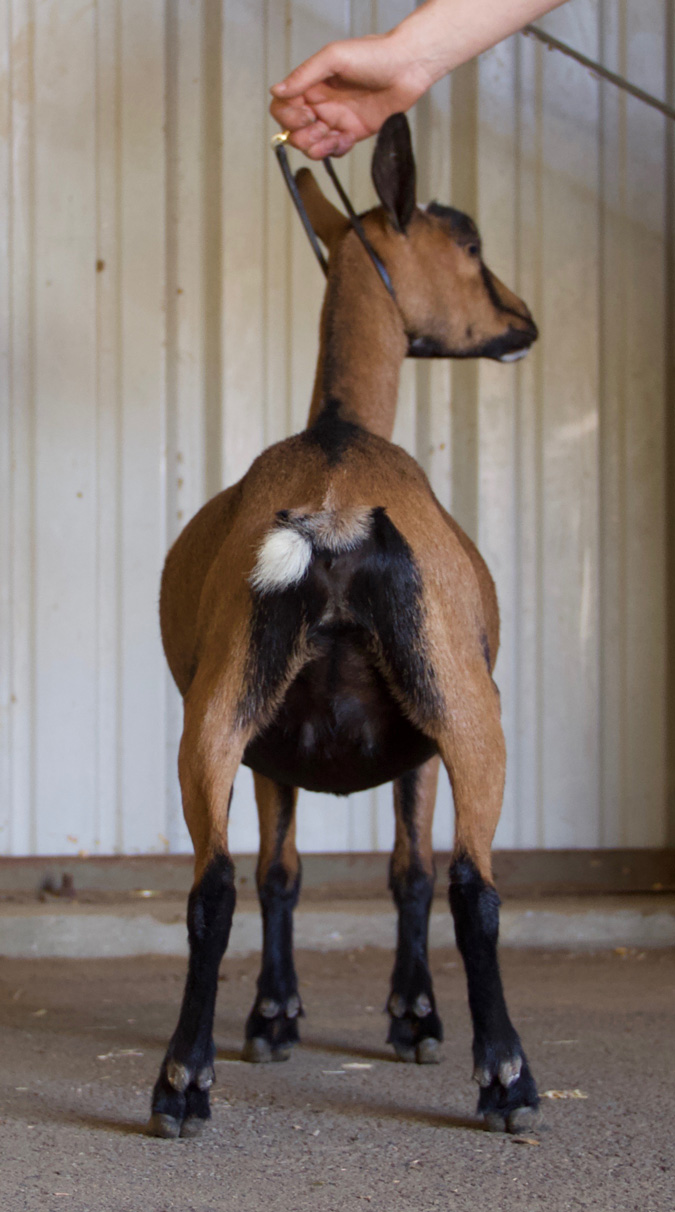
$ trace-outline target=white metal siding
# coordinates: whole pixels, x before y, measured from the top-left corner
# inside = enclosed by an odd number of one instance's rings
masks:
[[[311,388],[322,282],[268,147],[267,85],[330,38],[375,28],[388,28],[410,9],[403,2],[224,0],[2,0],[0,7],[1,256],[0,493],[0,850],[9,854],[186,850],[175,769],[181,705],[164,669],[155,604],[162,559],[170,541],[206,497],[238,478],[262,446],[303,426]],[[529,301],[543,335],[524,365],[406,364],[395,436],[427,467],[440,498],[476,538],[496,577],[502,607],[503,644],[497,667],[509,756],[505,809],[497,840],[500,847],[658,845],[665,839],[665,340],[666,120],[531,41],[517,36],[436,86],[414,115],[421,198],[454,201],[480,220],[489,265]],[[547,28],[661,96],[665,88],[667,0],[574,0],[548,18]],[[369,850],[392,844],[390,789],[344,799],[301,795],[300,844],[304,850]],[[258,833],[249,772],[240,772],[232,818],[233,849],[254,850]],[[369,148],[359,147],[339,168],[358,205],[370,203]],[[451,843],[451,800],[444,780],[436,823],[437,845]]]

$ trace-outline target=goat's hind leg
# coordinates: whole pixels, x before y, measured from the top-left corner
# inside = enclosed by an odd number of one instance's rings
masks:
[[[391,1018],[387,1042],[392,1044],[398,1058],[405,1062],[438,1063],[438,1044],[443,1038],[442,1024],[437,1012],[428,960],[428,929],[435,877],[431,835],[440,758],[433,758],[422,766],[396,780],[394,786],[396,834],[390,869],[390,886],[398,912],[398,930],[396,956],[387,1008]]]
[[[510,1020],[504,996],[497,954],[500,900],[492,881],[490,848],[501,810],[505,768],[505,750],[500,718],[498,693],[488,673],[481,671],[461,687],[448,713],[448,725],[439,745],[452,782],[456,817],[456,838],[450,873],[449,896],[457,942],[466,970],[469,1003],[473,1026],[474,1077],[480,1086],[478,1109],[490,1129],[518,1132],[533,1122],[539,1101],[536,1088],[520,1039]]]
[[[215,1079],[213,1029],[219,966],[228,942],[235,905],[234,867],[228,851],[228,816],[232,785],[246,739],[234,730],[215,745],[209,744],[202,713],[186,709],[186,725],[182,739],[179,766],[185,816],[195,848],[195,880],[188,901],[187,922],[190,954],[186,984],[177,1027],[171,1039],[153,1091],[149,1131],[154,1135],[168,1138],[196,1136],[210,1116],[209,1090]],[[200,722],[192,729],[192,719],[196,714]]]
[[[250,1062],[282,1061],[289,1058],[292,1046],[299,1041],[298,1020],[302,1013],[293,956],[293,915],[300,889],[300,864],[295,843],[295,816],[297,789],[277,783],[256,773],[254,779],[260,826],[260,851],[256,875],[263,922],[263,948],[262,965],[257,985],[257,996],[247,1021],[243,1059]]]

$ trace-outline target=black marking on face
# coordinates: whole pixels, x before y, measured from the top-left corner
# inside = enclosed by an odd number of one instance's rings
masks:
[[[485,264],[481,261],[481,274],[484,286],[492,304],[499,313],[507,315],[511,315],[522,321],[528,319],[524,314],[516,309],[506,305],[500,297],[496,289],[493,276]],[[531,327],[534,332],[528,333],[520,333],[521,339],[529,336],[528,344],[535,339],[537,335],[537,331],[534,323],[530,320]]]
[[[340,416],[341,402],[335,398],[330,398],[326,402],[312,425],[302,433],[301,440],[312,446],[319,448],[325,456],[330,467],[336,466],[342,459],[349,448],[356,442],[363,431],[360,426]]]
[[[448,225],[450,234],[459,242],[463,244],[472,244],[476,243],[480,246],[480,237],[478,229],[471,217],[456,209],[434,201],[427,206],[426,213],[442,220]]]
[[[486,665],[489,672],[493,671],[492,670],[491,657],[489,644],[487,634],[483,631],[481,635],[481,645]]]

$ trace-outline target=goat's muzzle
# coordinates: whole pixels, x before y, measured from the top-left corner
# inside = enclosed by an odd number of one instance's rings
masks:
[[[517,326],[510,326],[505,334],[490,341],[484,351],[482,355],[504,363],[513,362],[524,358],[538,336],[537,326],[529,315],[520,317]]]

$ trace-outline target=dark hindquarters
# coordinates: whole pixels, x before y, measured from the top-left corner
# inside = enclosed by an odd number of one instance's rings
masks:
[[[255,774],[255,786],[260,825],[261,846],[256,876],[263,923],[263,942],[262,965],[257,984],[257,996],[246,1025],[246,1041],[242,1058],[251,1062],[281,1061],[289,1057],[291,1048],[299,1039],[297,1021],[302,1012],[293,954],[293,913],[299,896],[301,871],[295,843],[295,813],[297,790]]]
[[[419,769],[408,773],[394,783],[394,800],[396,823],[396,840],[390,868],[390,886],[398,912],[397,948],[388,1007],[390,1018],[388,1039],[400,1060],[431,1064],[438,1060],[438,1043],[444,1036],[437,1010],[428,960],[428,930],[435,878],[431,846],[431,831],[439,763],[435,757]]]
[[[478,1110],[484,1115],[489,1127],[518,1131],[523,1127],[539,1102],[535,1084],[517,1033],[510,1020],[505,1001],[497,955],[499,923],[499,898],[495,888],[483,879],[469,857],[459,854],[451,864],[449,896],[457,942],[466,970],[469,1003],[474,1031],[473,1053],[474,1061],[474,1077],[480,1086]]]
[[[228,855],[220,855],[212,860],[189,896],[187,918],[190,953],[187,979],[178,1024],[167,1050],[152,1096],[151,1133],[162,1136],[193,1135],[210,1115],[208,1093],[214,1079],[214,1047],[212,1035],[219,965],[228,943],[236,899],[233,864]]]

